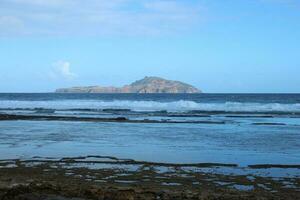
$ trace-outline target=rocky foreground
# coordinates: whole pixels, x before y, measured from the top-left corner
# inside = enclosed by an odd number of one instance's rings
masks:
[[[105,87],[97,86],[81,87],[77,87],[57,89],[55,93],[200,93],[202,92],[198,89],[188,84],[178,81],[172,81],[157,77],[145,77],[144,79],[140,80],[137,81],[129,85],[126,85],[122,87]]]
[[[257,199],[261,200],[266,199],[300,199],[300,182],[299,177],[274,178],[260,175],[263,168],[257,170],[258,173],[250,174],[242,169],[232,166],[209,164],[197,165],[137,162],[133,160],[119,159],[113,157],[87,156],[89,157],[66,158],[60,159],[35,157],[30,160],[4,160],[0,161],[0,200],[7,200],[81,200],[85,199],[106,200],[158,200],[185,200],[189,199],[193,200],[225,199],[223,200],[240,199],[244,200],[253,199]],[[223,171],[232,170],[233,173],[218,173],[219,170]],[[234,172],[241,170],[244,174],[234,174]],[[288,170],[283,167],[282,170]]]

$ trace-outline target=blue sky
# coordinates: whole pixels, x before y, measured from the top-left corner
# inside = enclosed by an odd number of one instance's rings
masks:
[[[294,0],[156,0],[0,0],[0,92],[50,92],[60,87],[95,85],[110,86],[108,85],[121,86],[147,76],[159,76],[169,79],[181,80],[192,84],[206,92],[286,92],[300,92],[300,1]]]

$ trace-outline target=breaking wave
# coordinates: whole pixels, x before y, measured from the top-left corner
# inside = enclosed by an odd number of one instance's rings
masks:
[[[78,109],[81,110],[85,109],[89,110],[114,109],[127,109],[135,111],[158,111],[165,110],[171,112],[185,112],[190,111],[217,112],[261,112],[266,113],[270,112],[272,113],[276,112],[289,113],[300,113],[300,103],[294,104],[266,103],[244,103],[236,102],[214,103],[200,103],[192,101],[187,101],[183,100],[170,102],[146,101],[135,101],[119,100],[109,101],[87,100],[73,100],[51,101],[18,101],[2,100],[0,103],[0,109],[37,109],[74,110]]]

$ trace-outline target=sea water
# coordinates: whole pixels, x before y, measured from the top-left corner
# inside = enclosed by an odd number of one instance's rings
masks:
[[[179,163],[233,163],[241,166],[253,164],[300,164],[300,94],[294,94],[58,94],[0,94],[0,114],[51,116],[72,116],[80,119],[85,117],[102,118],[124,117],[130,120],[136,120],[135,123],[125,122],[87,122],[78,120],[74,121],[20,120],[0,121],[0,159],[25,158],[31,158],[35,156],[50,157],[68,157],[93,155],[112,156],[145,161]],[[146,120],[154,120],[161,123],[144,123]]]

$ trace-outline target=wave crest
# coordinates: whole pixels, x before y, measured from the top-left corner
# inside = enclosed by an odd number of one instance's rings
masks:
[[[220,112],[269,112],[300,113],[300,104],[291,104],[269,103],[244,103],[236,102],[214,103],[200,103],[192,101],[187,101],[183,100],[170,102],[146,101],[133,101],[121,100],[107,101],[85,100],[74,100],[52,101],[12,101],[4,100],[0,102],[0,109],[35,109],[37,108],[63,110],[72,109],[106,109],[110,108],[115,109],[128,109],[136,111],[156,111],[165,110],[171,112],[200,111],[204,111],[211,112],[215,111]]]

